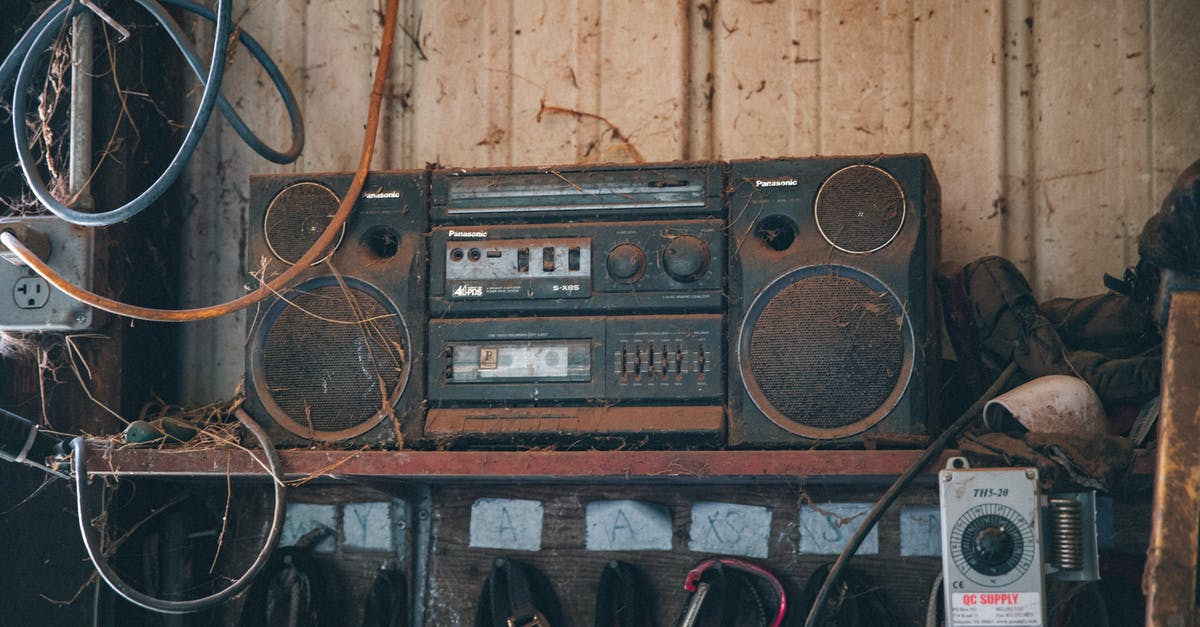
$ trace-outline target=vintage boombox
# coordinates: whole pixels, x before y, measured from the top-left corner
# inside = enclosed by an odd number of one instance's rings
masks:
[[[427,435],[515,441],[633,434],[719,441],[724,429],[724,328],[725,242],[722,167],[712,163],[632,167],[573,167],[476,171],[440,170],[432,174],[431,205]]]
[[[481,443],[504,446],[546,442],[565,444],[616,436],[629,443],[782,447],[853,441],[869,430],[924,434],[936,395],[937,327],[929,281],[937,249],[937,186],[925,156],[789,159],[718,162],[373,173],[334,253],[306,271],[303,281],[250,319],[246,357],[248,404],[287,445],[337,441],[337,446]],[[349,180],[348,174],[254,177],[248,259],[268,279],[301,254],[328,223]]]

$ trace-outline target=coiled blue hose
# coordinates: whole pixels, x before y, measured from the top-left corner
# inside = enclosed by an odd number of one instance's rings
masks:
[[[0,88],[17,72],[13,100],[13,130],[18,158],[27,183],[38,200],[54,214],[71,223],[84,226],[107,226],[132,218],[160,197],[178,177],[194,153],[215,105],[228,120],[235,131],[256,153],[275,163],[290,163],[298,157],[305,141],[302,116],[294,95],[278,67],[255,40],[243,31],[237,37],[263,67],[281,96],[291,122],[292,144],[286,151],[278,151],[268,146],[252,132],[220,92],[226,61],[231,29],[231,0],[218,0],[216,13],[186,0],[163,0],[166,4],[188,11],[215,23],[216,27],[212,56],[206,77],[199,59],[189,47],[178,25],[156,0],[137,0],[163,27],[184,56],[192,70],[203,82],[204,88],[198,108],[181,145],[172,160],[152,185],[127,204],[107,212],[89,213],[77,211],[60,203],[48,191],[29,147],[28,130],[25,124],[26,94],[36,72],[36,61],[69,19],[89,8],[69,0],[60,0],[42,13],[0,65]]]

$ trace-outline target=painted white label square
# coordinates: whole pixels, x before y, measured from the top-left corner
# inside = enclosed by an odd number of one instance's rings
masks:
[[[765,507],[713,502],[697,502],[692,506],[689,546],[690,551],[762,558],[767,558],[772,514],[770,509]]]
[[[800,536],[799,553],[806,554],[838,555],[842,551],[859,527],[872,506],[868,504],[854,503],[832,503],[815,506],[803,505],[800,511]],[[857,552],[860,555],[878,554],[878,526],[869,532]]]
[[[321,553],[332,553],[336,548],[337,506],[330,504],[288,503],[286,511],[284,525],[280,535],[279,546],[293,546],[305,535],[316,528],[323,527],[329,529],[330,533],[313,547],[314,552]]]
[[[941,556],[941,536],[940,513],[939,508],[934,506],[908,506],[901,509],[900,514],[900,554],[905,557],[916,556]]]
[[[591,551],[624,551],[657,550],[668,551],[672,549],[673,529],[671,514],[667,507],[655,504],[630,500],[592,501],[586,507],[586,548]]]
[[[473,503],[470,524],[470,546],[480,548],[493,548],[523,551],[539,551],[541,547],[544,507],[542,501],[530,500],[487,498],[480,498]]]
[[[384,551],[391,551],[394,545],[392,532],[393,528],[391,502],[361,502],[359,503],[348,503],[343,506],[342,529],[343,545],[348,548]]]

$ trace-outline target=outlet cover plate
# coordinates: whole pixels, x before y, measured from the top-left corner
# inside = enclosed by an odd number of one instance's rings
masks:
[[[58,290],[51,287],[27,266],[0,260],[0,331],[47,332],[78,331],[90,328],[94,317],[92,308],[80,303]],[[0,218],[0,230],[11,229],[20,234],[29,229],[47,236],[50,250],[47,263],[70,282],[87,290],[92,290],[94,241],[93,230],[71,224],[52,216],[32,216],[16,218]]]

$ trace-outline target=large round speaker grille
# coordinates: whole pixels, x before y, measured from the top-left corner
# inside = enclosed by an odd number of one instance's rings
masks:
[[[291,185],[280,191],[270,203],[264,216],[263,232],[266,243],[276,257],[290,265],[298,261],[319,237],[332,220],[340,204],[338,196],[326,186],[312,182],[302,182]],[[335,250],[345,230],[344,225],[330,251]],[[315,264],[325,260],[320,258]]]
[[[739,364],[748,394],[761,411],[782,428],[805,437],[824,439],[844,437],[866,430],[884,418],[895,407],[907,386],[913,361],[913,334],[903,307],[894,294],[875,278],[855,268],[828,265],[801,267],[778,278],[754,300],[741,329],[739,343]]]
[[[905,219],[906,205],[903,189],[892,175],[873,165],[852,165],[839,170],[826,179],[818,192],[814,209],[817,226],[826,240],[835,247],[848,253],[867,253],[881,249],[893,240],[900,230]]]
[[[283,427],[305,438],[324,441],[341,440],[367,432],[387,414],[384,408],[393,406],[404,388],[409,373],[407,328],[395,307],[381,293],[363,282],[347,278],[340,283],[333,277],[322,277],[305,283],[274,304],[261,323],[253,372],[258,396],[274,419]]]

